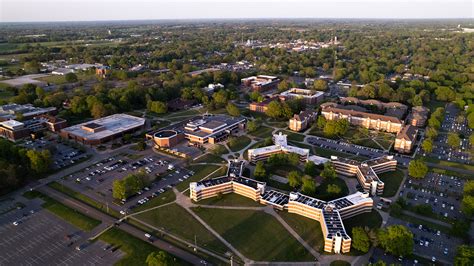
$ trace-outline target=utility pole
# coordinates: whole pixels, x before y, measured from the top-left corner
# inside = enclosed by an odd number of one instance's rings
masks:
[[[233,266],[233,255],[231,255],[230,258],[230,266]]]
[[[194,251],[197,252],[197,237],[198,236],[194,235],[195,244]]]

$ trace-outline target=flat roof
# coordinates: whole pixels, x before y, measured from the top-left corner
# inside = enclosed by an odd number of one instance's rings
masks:
[[[101,139],[129,130],[139,127],[143,126],[145,123],[145,119],[125,114],[115,114],[110,116],[105,117],[95,120],[79,124],[69,127],[62,129],[64,131],[76,136],[91,140],[97,139]],[[93,132],[87,131],[82,128],[83,126],[88,127],[90,125],[94,126],[96,125],[103,126],[105,129],[98,132]]]
[[[233,117],[225,115],[209,115],[205,116],[199,117],[188,122],[180,125],[183,129],[184,133],[192,136],[196,136],[201,138],[205,138],[213,136],[219,134],[223,130],[236,125],[236,124],[244,122],[247,119],[240,117]],[[185,128],[190,126],[197,128],[193,131]],[[212,132],[208,132],[201,130],[201,128],[213,131]]]

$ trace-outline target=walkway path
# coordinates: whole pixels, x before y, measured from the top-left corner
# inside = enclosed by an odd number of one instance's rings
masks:
[[[282,217],[276,213],[274,209],[270,206],[268,206],[264,208],[264,212],[273,216],[276,220],[280,222],[287,231],[302,245],[316,258],[319,258],[321,254],[315,250],[303,239],[302,239],[300,235],[295,232],[292,227],[290,227]]]

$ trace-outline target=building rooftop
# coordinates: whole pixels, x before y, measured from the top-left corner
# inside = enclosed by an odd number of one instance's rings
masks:
[[[309,97],[313,98],[314,97],[316,98],[321,96],[325,93],[321,91],[317,91],[306,89],[296,88],[292,88],[288,90],[280,93],[281,96],[290,96],[305,97]]]
[[[413,126],[409,125],[407,125],[403,127],[401,131],[397,134],[396,139],[403,139],[407,141],[415,141],[416,139],[417,134],[418,130]]]
[[[116,114],[109,116],[105,117],[92,121],[83,123],[62,129],[69,133],[89,140],[96,139],[100,139],[142,126],[145,124],[145,119],[125,114]],[[90,131],[85,129],[83,127],[93,129],[103,127],[102,131]]]
[[[184,129],[185,134],[187,134],[203,138],[210,137],[214,135],[218,135],[221,131],[233,126],[237,124],[245,122],[246,119],[241,117],[233,117],[225,115],[206,115],[188,122],[184,125]]]
[[[39,107],[35,107],[31,104],[26,104],[22,105],[16,104],[12,103],[14,104],[9,104],[1,106],[0,107],[0,116],[4,119],[15,119],[17,114],[21,114],[25,117],[29,117],[48,113],[55,111],[56,111],[56,107],[49,107],[45,108]]]
[[[345,115],[354,117],[369,118],[374,120],[378,120],[390,122],[400,124],[402,124],[402,122],[399,118],[395,117],[377,114],[365,112],[358,111],[354,110],[344,109],[336,107],[329,106],[322,109],[323,112],[327,112],[338,113]]]

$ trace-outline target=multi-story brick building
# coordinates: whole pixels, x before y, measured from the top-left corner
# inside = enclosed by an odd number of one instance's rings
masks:
[[[415,126],[407,125],[402,128],[402,129],[397,135],[395,140],[394,149],[399,152],[402,153],[410,153],[415,144],[417,136],[418,130]]]
[[[257,76],[253,76],[241,79],[241,81],[242,85],[251,89],[255,91],[263,92],[265,91],[277,89],[277,87],[280,81],[277,77],[273,76],[263,75],[259,75]]]
[[[289,129],[293,130],[294,131],[302,131],[309,127],[310,124],[315,121],[318,113],[312,110],[304,110],[306,111],[302,111],[298,114],[295,114],[289,121]]]
[[[279,98],[283,101],[288,100],[299,99],[303,100],[304,103],[309,104],[316,104],[322,102],[322,101],[324,97],[324,92],[298,88],[292,88],[279,94]]]

